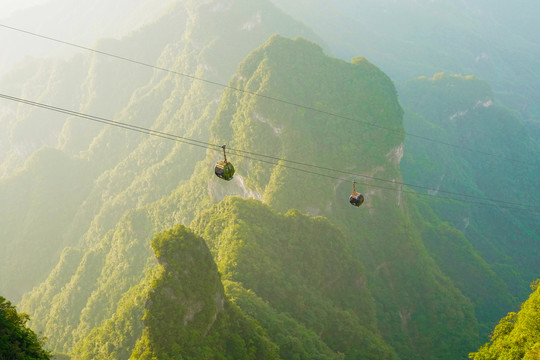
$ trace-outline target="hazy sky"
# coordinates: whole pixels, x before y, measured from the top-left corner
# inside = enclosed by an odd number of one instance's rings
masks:
[[[20,29],[83,45],[92,47],[99,38],[109,37],[118,38],[152,20],[156,18],[173,0],[14,0],[0,0],[0,23]],[[4,28],[0,28],[0,42],[3,46],[0,56],[0,75],[12,68],[12,66],[27,56],[43,58],[48,57],[71,56],[75,52],[80,50]],[[35,9],[31,9],[40,5],[45,5]]]
[[[0,18],[4,18],[10,16],[14,11],[23,9],[38,4],[47,2],[49,0],[2,0],[0,3]]]

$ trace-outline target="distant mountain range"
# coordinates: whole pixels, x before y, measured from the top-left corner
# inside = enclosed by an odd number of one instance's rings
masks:
[[[535,17],[540,11],[540,4],[534,0],[519,1],[519,5],[505,1],[453,1],[449,0],[357,1],[303,0],[295,1],[271,0],[289,14],[307,24],[327,42],[336,56],[346,59],[362,54],[376,64],[394,80],[399,90],[403,83],[418,76],[442,72],[465,75],[472,74],[489,82],[498,100],[504,104],[523,113],[535,122],[540,122],[540,80],[534,74],[540,70],[540,41],[536,34],[540,32],[540,25]]]

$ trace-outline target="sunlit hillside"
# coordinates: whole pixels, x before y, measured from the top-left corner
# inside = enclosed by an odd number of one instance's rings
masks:
[[[0,39],[5,37],[0,74],[0,297],[11,314],[27,314],[10,318],[33,330],[20,330],[32,338],[38,358],[77,359],[383,359],[393,360],[490,358],[511,341],[510,353],[535,355],[535,333],[525,326],[539,319],[531,308],[536,293],[525,303],[540,266],[540,142],[537,79],[528,75],[538,70],[538,40],[529,34],[538,27],[530,11],[518,10],[502,1],[488,8],[483,3],[438,1],[389,2],[244,0],[100,2],[45,0],[38,2],[5,3],[0,19]],[[20,358],[24,352],[0,342],[0,359]]]

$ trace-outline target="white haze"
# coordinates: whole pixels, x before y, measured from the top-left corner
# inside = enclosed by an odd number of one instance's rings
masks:
[[[11,16],[14,12],[32,7],[39,4],[47,2],[49,0],[3,0],[0,4],[0,20],[6,19]]]
[[[78,0],[0,0],[0,23],[5,25],[57,39],[91,47],[98,39],[107,37],[118,38],[138,28],[145,23],[152,21],[170,5],[174,0],[117,0],[113,2],[105,0],[82,1]],[[0,75],[6,72],[18,62],[28,56],[35,57],[48,57],[71,56],[77,50],[71,47],[0,27],[0,41],[2,48],[0,55]]]

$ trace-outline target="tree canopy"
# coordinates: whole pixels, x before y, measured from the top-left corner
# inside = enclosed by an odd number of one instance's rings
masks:
[[[499,323],[493,331],[489,342],[483,346],[477,352],[469,354],[469,358],[475,360],[496,360],[500,359],[511,360],[517,359],[532,360],[540,358],[540,291],[538,288],[539,280],[534,281],[531,287],[534,291],[526,302],[523,303],[521,309],[518,313],[512,312],[508,313]]]
[[[0,296],[0,359],[11,359],[15,360],[20,359],[50,359],[50,354],[47,350],[43,349],[43,345],[44,339],[37,336],[31,329],[26,326],[29,316],[24,313],[18,313],[15,306],[12,305],[11,302]]]

